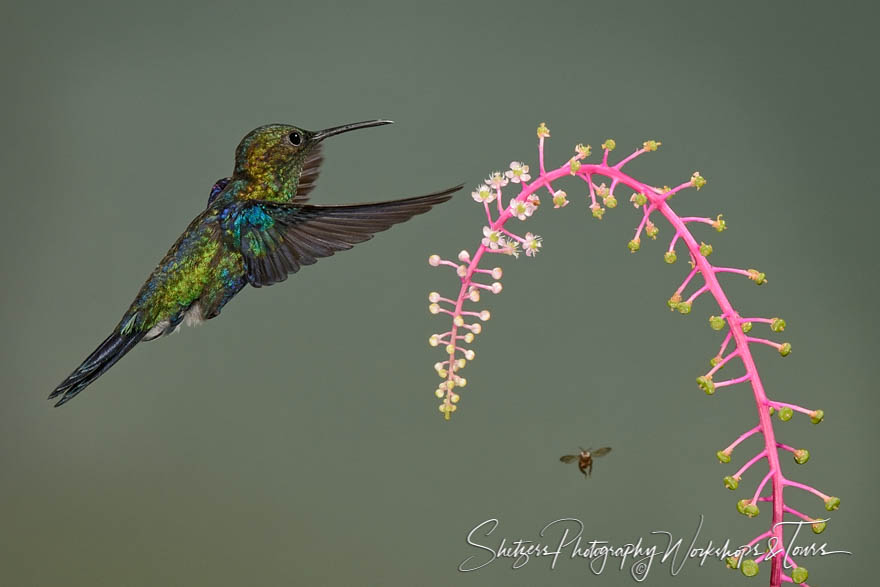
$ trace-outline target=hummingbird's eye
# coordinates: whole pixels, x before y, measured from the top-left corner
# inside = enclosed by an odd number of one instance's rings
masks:
[[[303,137],[301,133],[297,131],[294,131],[287,136],[292,145],[297,146],[301,145]]]

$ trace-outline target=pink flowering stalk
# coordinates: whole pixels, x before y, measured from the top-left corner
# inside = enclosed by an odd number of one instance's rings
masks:
[[[484,260],[496,255],[534,257],[541,250],[542,237],[513,228],[527,219],[540,207],[539,191],[547,190],[555,209],[569,205],[567,193],[554,188],[553,181],[572,175],[586,182],[592,216],[601,220],[606,210],[617,207],[615,192],[623,186],[634,191],[629,200],[642,215],[628,248],[633,254],[640,249],[643,235],[655,240],[659,232],[651,217],[662,216],[675,230],[663,258],[667,264],[677,262],[676,245],[686,250],[691,270],[668,301],[669,308],[688,315],[698,298],[713,299],[719,312],[709,317],[710,327],[724,334],[719,350],[710,361],[711,369],[696,378],[697,385],[709,396],[720,389],[748,383],[757,406],[758,423],[717,454],[720,463],[729,463],[735,447],[754,434],[763,437],[763,448],[731,476],[724,477],[724,485],[734,491],[751,468],[767,466],[751,497],[738,501],[737,510],[750,518],[759,515],[759,502],[771,503],[770,527],[747,544],[768,543],[764,555],[743,561],[747,549],[726,561],[729,568],[739,568],[746,577],[758,574],[761,563],[770,559],[770,586],[777,587],[783,582],[804,583],[809,573],[783,552],[783,521],[787,516],[808,522],[816,534],[823,532],[826,522],[795,510],[784,503],[785,487],[803,490],[820,498],[828,512],[838,509],[840,499],[784,477],[780,462],[780,450],[791,453],[796,464],[806,463],[810,453],[805,449],[797,449],[777,442],[771,418],[775,412],[783,422],[791,419],[795,411],[807,415],[815,425],[822,421],[824,412],[769,399],[762,384],[750,347],[759,344],[775,347],[783,358],[791,353],[791,345],[752,335],[755,324],[780,334],[787,323],[779,317],[742,317],[733,307],[717,278],[720,273],[742,274],[759,286],[767,282],[765,274],[756,270],[714,266],[709,260],[714,247],[695,238],[688,226],[705,225],[721,233],[727,226],[721,215],[714,217],[681,217],[670,207],[670,199],[685,188],[702,188],[707,182],[698,172],[676,187],[655,188],[624,173],[623,166],[642,154],[656,150],[662,143],[652,140],[615,164],[608,163],[616,142],[608,138],[602,145],[603,153],[601,163],[586,163],[592,148],[577,144],[574,156],[558,168],[547,171],[544,164],[544,140],[551,135],[543,122],[537,129],[539,162],[537,177],[532,179],[530,165],[514,161],[506,172],[494,172],[470,194],[487,216],[480,243],[473,253],[462,249],[455,262],[431,254],[429,265],[453,267],[461,283],[457,294],[447,298],[434,291],[429,296],[431,313],[448,315],[452,321],[449,330],[430,336],[429,344],[443,347],[445,359],[434,366],[442,380],[435,393],[442,400],[439,409],[448,420],[460,401],[459,390],[468,384],[460,371],[475,357],[470,345],[490,318],[489,310],[472,308],[487,291],[497,295],[502,289],[502,268],[480,266]],[[735,359],[745,368],[745,375],[716,381],[720,369]],[[519,192],[505,201],[502,189],[509,186]]]

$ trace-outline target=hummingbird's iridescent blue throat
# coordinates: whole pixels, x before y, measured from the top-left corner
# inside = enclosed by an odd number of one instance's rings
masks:
[[[322,164],[321,140],[356,129],[392,124],[387,120],[373,120],[334,127],[315,132],[288,125],[272,124],[256,128],[245,136],[236,149],[233,176],[218,180],[211,190],[206,209],[194,219],[155,268],[116,327],[91,355],[49,395],[49,399],[60,398],[55,407],[65,404],[105,372],[140,342],[152,340],[175,332],[183,322],[195,324],[218,316],[224,306],[246,285],[257,287],[278,283],[305,266],[371,238],[376,234],[446,201],[461,185],[429,195],[382,202],[335,206],[324,206],[307,203]]]

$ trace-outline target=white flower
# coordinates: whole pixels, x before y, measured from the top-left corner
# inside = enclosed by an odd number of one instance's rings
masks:
[[[524,221],[527,217],[531,216],[534,210],[534,205],[524,201],[517,201],[515,198],[510,200],[509,206],[512,214],[520,220]]]
[[[482,244],[487,247],[494,250],[505,247],[507,243],[499,230],[492,230],[489,226],[484,226],[483,231],[484,237],[482,240]]]
[[[494,171],[485,181],[486,184],[496,190],[502,188],[508,184],[508,179],[502,175],[500,171]]]
[[[495,193],[491,190],[489,186],[484,184],[477,187],[471,194],[474,200],[479,203],[492,203],[495,199]]]
[[[524,242],[523,246],[526,256],[535,256],[541,247],[542,245],[542,237],[535,235],[531,233],[526,233]]]
[[[531,179],[531,177],[528,172],[529,170],[529,166],[519,162],[514,161],[510,163],[510,170],[505,172],[506,177],[515,183],[519,183],[522,181],[527,181]]]
[[[565,207],[569,203],[566,192],[559,190],[554,193],[553,198],[554,207],[556,208]]]

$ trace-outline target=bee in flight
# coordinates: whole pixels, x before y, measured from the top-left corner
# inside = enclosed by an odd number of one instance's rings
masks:
[[[573,454],[560,456],[560,461],[567,464],[577,460],[578,466],[585,477],[590,476],[593,464],[593,458],[603,456],[607,454],[612,450],[611,447],[604,447],[594,450],[590,449],[584,450],[581,446],[580,454],[575,455]]]

